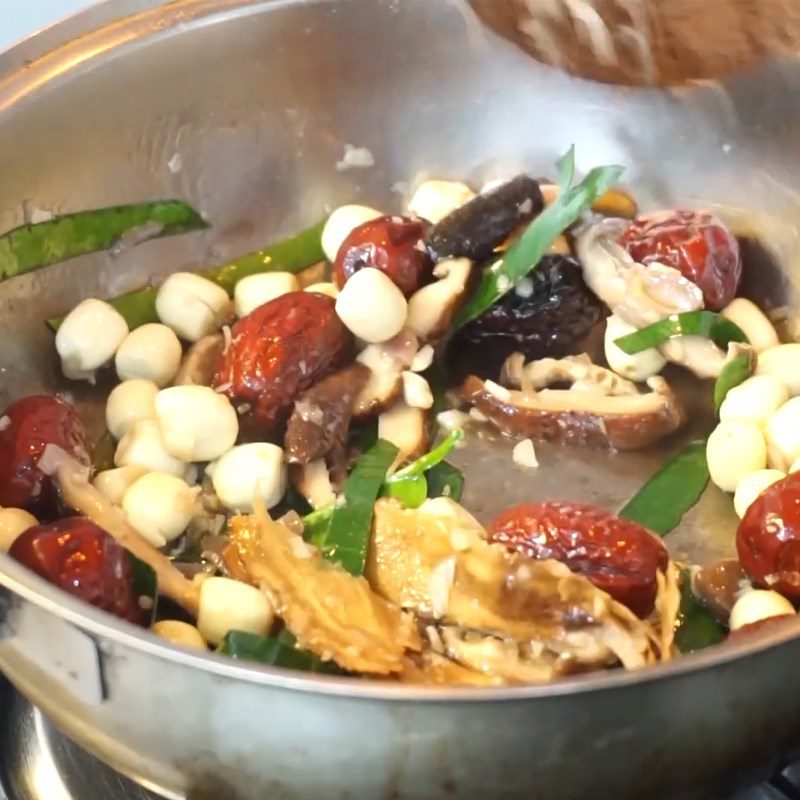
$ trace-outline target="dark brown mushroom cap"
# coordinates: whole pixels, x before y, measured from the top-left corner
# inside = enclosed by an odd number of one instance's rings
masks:
[[[288,463],[306,464],[324,457],[331,449],[344,444],[353,412],[355,399],[366,384],[370,374],[369,368],[359,363],[355,363],[324,378],[303,393],[296,402],[287,426],[284,445]]]

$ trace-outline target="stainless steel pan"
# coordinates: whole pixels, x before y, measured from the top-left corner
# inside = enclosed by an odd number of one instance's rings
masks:
[[[328,207],[354,199],[398,209],[405,183],[420,173],[483,180],[523,168],[542,174],[569,142],[576,142],[580,168],[619,160],[628,166],[627,179],[644,206],[711,203],[761,233],[784,265],[785,281],[765,271],[751,271],[750,284],[775,304],[791,298],[797,270],[797,193],[800,183],[800,68],[774,63],[721,89],[704,85],[675,94],[619,90],[574,81],[540,66],[480,29],[466,6],[457,0],[259,0],[182,0],[168,4],[110,1],[0,58],[0,229],[12,228],[33,207],[59,212],[140,199],[181,195],[200,207],[215,226],[207,233],[156,241],[121,253],[81,259],[0,285],[0,404],[30,392],[68,389],[91,417],[91,394],[60,381],[43,319],[92,294],[115,293],[172,270],[219,261],[316,221]],[[0,556],[0,669],[75,740],[134,778],[173,797],[254,800],[258,798],[582,798],[713,797],[743,776],[763,776],[800,742],[800,631],[790,628],[635,674],[603,673],[547,686],[485,691],[427,691],[367,681],[309,677],[183,652],[62,594]],[[506,445],[481,443],[464,457],[476,491],[466,500],[484,516],[516,500],[559,496],[618,505],[663,458],[663,454],[625,458],[546,448],[536,480],[511,479]],[[730,505],[711,490],[670,542],[675,553],[701,558],[731,548]],[[341,170],[345,144],[368,147],[376,162],[370,169]],[[135,8],[139,15],[111,22]]]

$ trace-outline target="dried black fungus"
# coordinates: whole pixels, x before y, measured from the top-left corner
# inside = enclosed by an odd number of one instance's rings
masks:
[[[465,326],[452,344],[457,372],[466,367],[484,376],[496,376],[503,361],[513,352],[522,352],[527,360],[548,357],[562,357],[576,351],[581,342],[604,315],[604,307],[585,285],[580,264],[573,257],[562,255],[547,255],[529,277],[529,282],[508,293],[482,316]]]
[[[478,263],[484,262],[491,258],[496,248],[504,242],[519,226],[541,212],[543,205],[542,194],[537,181],[525,175],[520,175],[490,191],[480,194],[448,215],[432,228],[427,238],[428,248],[435,261],[447,258],[466,257]]]

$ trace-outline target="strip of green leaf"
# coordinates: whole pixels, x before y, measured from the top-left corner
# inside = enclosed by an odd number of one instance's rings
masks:
[[[428,498],[447,497],[457,502],[461,499],[465,482],[463,474],[460,470],[446,461],[442,461],[426,472],[425,476],[427,481],[428,493]]]
[[[0,281],[81,255],[109,249],[125,235],[140,231],[145,239],[164,237],[209,227],[200,214],[182,200],[166,200],[84,211],[65,215],[41,223],[21,226],[8,232],[0,237]]]
[[[261,272],[272,272],[276,271],[297,273],[325,259],[321,244],[321,232],[324,225],[322,221],[296,235],[278,242],[262,250],[238,258],[226,264],[201,271],[200,275],[222,286],[230,294],[238,281],[247,276]],[[143,287],[107,301],[118,310],[126,320],[130,330],[147,323],[158,322],[155,303],[159,287]],[[63,317],[48,319],[48,324],[55,332],[63,321]]]
[[[218,652],[233,658],[257,662],[263,664],[311,672],[339,673],[342,671],[330,662],[324,662],[312,654],[297,648],[293,637],[286,631],[275,637],[265,637],[242,631],[229,631],[219,648]]]
[[[619,513],[621,517],[635,521],[652,531],[664,536],[676,527],[685,513],[695,505],[704,491],[709,479],[709,474],[706,459],[706,440],[694,441],[674,458],[659,469],[644,485]]]
[[[748,353],[734,357],[724,366],[715,382],[714,389],[714,397],[715,411],[718,416],[722,404],[728,392],[745,381],[752,374],[753,366],[753,357]]]
[[[622,166],[606,166],[594,168],[577,186],[568,186],[574,171],[574,147],[558,161],[559,178],[563,184],[561,192],[554,202],[534,218],[520,238],[508,249],[501,261],[483,271],[478,287],[461,309],[456,319],[453,330],[457,330],[484,313],[539,264],[541,259],[555,239],[579,218],[581,214],[590,209],[595,200],[618,180],[624,170]]]
[[[344,491],[344,503],[334,507],[327,532],[322,542],[322,550],[328,558],[339,563],[354,576],[363,573],[370,536],[374,505],[386,478],[386,474],[398,454],[397,446],[380,438],[373,447],[362,456],[345,482]]]
[[[719,346],[724,348],[731,342],[747,342],[747,338],[743,331],[734,323],[721,315],[707,310],[700,310],[673,315],[617,339],[613,342],[624,352],[632,355],[660,345],[677,336],[688,335],[701,336],[712,340]]]

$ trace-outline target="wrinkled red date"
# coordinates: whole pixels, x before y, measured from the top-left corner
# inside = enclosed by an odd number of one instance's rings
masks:
[[[646,214],[636,218],[625,231],[620,240],[633,259],[644,264],[659,262],[678,270],[702,290],[706,307],[712,310],[721,310],[734,299],[741,277],[741,260],[738,242],[721,220],[711,213],[685,210]]]
[[[91,521],[81,517],[70,517],[49,524],[34,526],[20,535],[11,546],[9,554],[19,562],[61,589],[88,603],[129,621],[140,624],[144,622],[144,612],[139,605],[134,585],[132,570],[127,552],[107,533]]]
[[[354,338],[336,314],[334,300],[322,294],[297,291],[282,295],[256,309],[233,326],[231,343],[214,378],[214,386],[225,394],[245,416],[252,433],[267,436],[277,434],[286,421],[299,394],[325,375],[351,361]]]
[[[490,524],[488,531],[490,541],[502,543],[510,549],[536,559],[555,559],[565,564],[574,572],[582,575],[644,619],[652,612],[657,592],[657,571],[666,569],[668,562],[667,550],[659,539],[639,524],[616,517],[601,507],[580,503],[547,502],[519,505],[505,511]]]
[[[57,502],[57,493],[51,477],[44,474],[37,466],[47,444],[57,445],[82,463],[88,465],[89,459],[84,429],[75,411],[68,403],[51,396],[31,396],[13,403],[0,418],[0,506],[25,508],[40,517],[52,514]]]
[[[749,507],[738,527],[736,540],[738,556],[742,566],[754,583],[762,587],[773,589],[791,599],[800,600],[800,473],[794,473],[767,488]]]
[[[430,225],[424,220],[398,216],[385,216],[364,223],[353,230],[340,246],[334,265],[334,278],[340,289],[357,270],[367,267],[372,267],[383,271],[407,297],[431,280],[433,263],[423,241]]]

